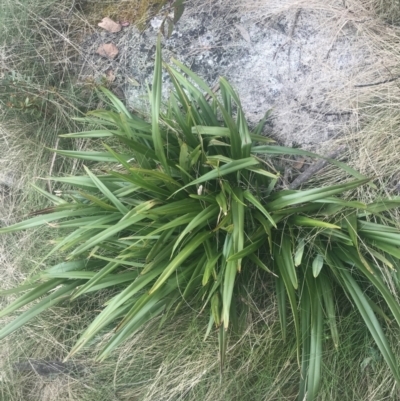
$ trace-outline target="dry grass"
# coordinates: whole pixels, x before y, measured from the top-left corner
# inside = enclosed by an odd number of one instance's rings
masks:
[[[10,368],[14,362],[31,358],[62,358],[66,353],[65,345],[69,335],[59,336],[69,321],[71,328],[78,330],[83,323],[79,317],[82,311],[75,310],[75,315],[65,308],[57,308],[8,340],[9,354],[3,354],[2,380],[0,384],[0,392],[3,396],[2,400],[25,401],[48,400],[109,400],[174,401],[179,400],[198,401],[240,401],[244,399],[272,401],[293,400],[297,390],[298,376],[294,342],[283,343],[279,338],[274,301],[270,298],[262,311],[254,313],[246,331],[242,336],[232,339],[222,383],[219,377],[219,369],[217,357],[218,345],[214,337],[202,342],[206,322],[203,318],[192,322],[190,310],[180,315],[179,319],[158,331],[156,322],[139,333],[121,348],[109,359],[100,365],[93,362],[94,352],[85,352],[75,362],[86,366],[86,371],[78,377],[64,375],[41,377],[34,373],[18,373]],[[328,345],[324,351],[323,384],[319,400],[335,400],[339,401],[397,399],[400,395],[385,364],[372,344],[368,335],[359,331],[359,318],[351,312],[340,321],[340,329],[344,334],[338,352]],[[393,333],[393,345],[399,333]]]
[[[134,23],[142,27],[151,14],[166,1],[162,0],[104,0],[96,1],[88,0],[83,4],[82,9],[89,23],[96,25],[103,17],[109,17],[116,21]]]
[[[386,21],[392,24],[398,25],[400,22],[400,5],[398,1],[394,0],[362,0],[361,2],[366,8],[375,12],[382,18]]]

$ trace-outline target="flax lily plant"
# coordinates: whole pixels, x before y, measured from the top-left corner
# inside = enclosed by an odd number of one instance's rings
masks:
[[[254,277],[254,269],[260,269],[276,290],[282,336],[286,338],[288,323],[293,328],[297,343],[300,384],[298,400],[315,400],[320,381],[322,349],[326,331],[336,347],[340,345],[337,324],[337,297],[347,300],[357,308],[396,380],[400,382],[399,368],[379,321],[390,319],[400,325],[400,306],[386,283],[399,280],[400,234],[388,218],[387,210],[400,206],[399,199],[386,199],[366,204],[340,196],[370,182],[341,163],[333,162],[353,176],[348,181],[332,186],[299,190],[282,189],[274,162],[280,155],[311,154],[301,150],[278,146],[261,134],[266,117],[252,130],[248,127],[238,96],[225,79],[220,78],[220,94],[216,95],[201,79],[178,61],[165,66],[174,88],[166,105],[161,103],[162,66],[161,51],[158,42],[153,83],[150,94],[151,119],[143,119],[132,113],[108,90],[101,89],[113,106],[114,111],[94,110],[84,120],[101,128],[96,130],[65,135],[70,138],[117,138],[125,145],[126,154],[118,153],[105,144],[105,152],[57,151],[62,155],[85,160],[111,164],[107,173],[98,174],[86,167],[83,176],[52,178],[73,187],[63,199],[39,189],[55,205],[25,221],[0,229],[1,234],[52,223],[67,232],[50,253],[62,251],[66,258],[32,278],[19,288],[1,293],[24,293],[0,312],[0,316],[11,314],[30,303],[34,304],[0,330],[0,338],[4,338],[43,311],[59,303],[111,287],[115,289],[101,312],[88,326],[70,352],[71,356],[92,342],[94,337],[108,331],[111,337],[97,358],[102,360],[147,322],[171,318],[188,303],[209,314],[208,335],[215,331],[219,340],[221,367],[224,363],[229,334],[240,310],[244,286]],[[378,294],[382,301],[379,306],[372,301],[371,293]]]

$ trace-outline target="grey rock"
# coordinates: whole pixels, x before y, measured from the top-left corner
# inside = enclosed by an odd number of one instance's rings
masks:
[[[354,84],[361,70],[378,63],[376,55],[372,53],[367,39],[359,36],[354,24],[348,23],[342,26],[322,0],[321,7],[304,8],[297,0],[271,0],[257,15],[257,9],[253,11],[250,3],[242,8],[231,6],[225,1],[216,0],[212,2],[188,1],[186,10],[169,39],[163,39],[163,59],[168,62],[174,57],[188,66],[212,87],[217,81],[219,76],[225,76],[239,93],[245,113],[250,123],[255,125],[269,108],[274,110],[270,128],[279,141],[289,145],[297,144],[310,148],[316,148],[339,135],[357,123],[357,114],[353,111],[352,96]],[[162,13],[151,20],[146,30],[141,32],[132,26],[113,36],[113,41],[121,51],[116,61],[102,61],[92,53],[102,39],[97,33],[88,39],[85,54],[89,54],[87,65],[95,65],[100,75],[110,67],[118,77],[115,85],[123,89],[129,106],[142,111],[148,109],[147,85],[151,85],[156,41],[162,19]],[[163,80],[163,95],[166,100],[173,85],[164,71]],[[347,12],[342,3],[337,1],[336,9],[337,15]],[[140,85],[131,85],[130,77]]]

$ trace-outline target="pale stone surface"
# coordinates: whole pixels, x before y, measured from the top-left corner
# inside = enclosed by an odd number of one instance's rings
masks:
[[[359,38],[354,24],[347,24],[338,32],[336,23],[332,23],[333,13],[325,9],[310,10],[295,6],[299,1],[268,1],[273,11],[264,18],[258,18],[249,10],[227,10],[217,1],[188,9],[179,22],[170,39],[164,41],[164,58],[175,57],[189,66],[212,86],[220,75],[226,76],[239,93],[247,117],[254,125],[268,109],[273,109],[271,128],[274,136],[288,145],[300,145],[312,148],[339,135],[345,127],[355,122],[349,91],[353,91],[353,84],[360,69],[377,62],[376,56],[372,55],[365,40]],[[154,50],[151,46],[155,41],[159,19],[155,18],[147,31],[139,37],[139,51],[132,54],[131,72],[139,82],[150,81]],[[132,87],[128,92],[128,98],[133,106],[140,107],[142,88]]]
[[[213,86],[221,75],[227,77],[239,93],[246,116],[251,124],[256,124],[268,109],[274,110],[266,132],[283,143],[317,150],[344,132],[357,126],[359,117],[355,104],[357,84],[390,76],[390,70],[381,63],[380,56],[367,37],[360,32],[369,24],[377,24],[369,18],[364,18],[363,11],[348,9],[345,2],[333,0],[315,0],[311,2],[302,0],[258,0],[233,3],[220,0],[198,2],[190,0],[184,13],[169,39],[162,39],[163,59],[168,62],[172,56],[180,60]],[[154,64],[155,45],[162,18],[161,14],[150,21],[147,28],[142,32],[131,26],[116,34],[97,33],[87,40],[83,47],[90,53],[104,40],[112,40],[121,51],[116,60],[89,58],[86,64],[103,74],[111,67],[117,78],[114,84],[119,95],[123,91],[129,107],[148,111],[147,84],[151,84]],[[166,100],[172,86],[165,72],[163,78],[163,94]]]

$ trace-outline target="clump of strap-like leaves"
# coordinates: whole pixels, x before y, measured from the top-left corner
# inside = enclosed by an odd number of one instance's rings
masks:
[[[114,111],[97,110],[88,114],[85,121],[102,126],[97,130],[66,135],[73,138],[118,138],[125,146],[127,154],[119,154],[105,144],[105,152],[58,151],[63,155],[93,161],[110,162],[110,170],[99,175],[86,168],[83,176],[54,178],[73,187],[63,198],[42,191],[55,205],[24,222],[0,229],[4,233],[51,223],[67,230],[52,252],[59,250],[69,255],[61,263],[45,270],[15,292],[27,290],[23,295],[0,312],[0,317],[11,313],[33,301],[39,300],[0,331],[0,337],[6,336],[52,305],[111,287],[117,289],[71,350],[71,356],[107,329],[112,334],[98,358],[103,359],[144,324],[155,317],[172,318],[180,306],[190,303],[211,316],[207,335],[216,328],[219,336],[221,365],[223,361],[231,325],[236,319],[244,293],[243,288],[254,276],[254,269],[261,269],[275,285],[283,337],[287,336],[287,321],[292,321],[297,342],[300,383],[299,400],[313,400],[318,391],[325,321],[335,346],[340,346],[336,322],[336,296],[344,293],[356,307],[396,379],[400,380],[397,364],[376,315],[388,315],[400,325],[400,307],[385,283],[388,277],[396,281],[400,255],[400,233],[382,213],[400,204],[399,200],[382,200],[368,205],[343,199],[341,194],[367,184],[369,180],[338,163],[357,178],[337,185],[301,190],[288,190],[278,187],[279,176],[274,167],[274,158],[286,154],[309,154],[304,151],[277,146],[261,134],[265,119],[252,131],[248,127],[237,95],[228,82],[221,77],[218,97],[200,78],[176,60],[172,66],[165,66],[174,87],[167,105],[161,108],[162,60],[158,44],[151,95],[151,118],[149,122],[128,111],[106,88],[102,90],[114,106]],[[380,296],[386,309],[380,309],[365,292],[366,287]]]

